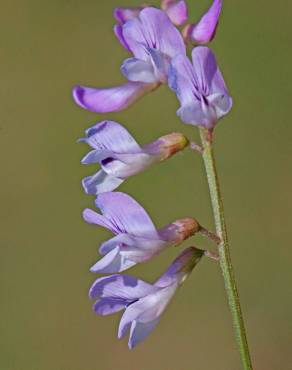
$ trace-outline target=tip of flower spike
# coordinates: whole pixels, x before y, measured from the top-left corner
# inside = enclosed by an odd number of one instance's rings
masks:
[[[166,135],[159,138],[158,140],[160,144],[161,151],[162,151],[164,155],[163,159],[166,159],[170,157],[179,151],[183,150],[184,149],[189,145],[189,141],[183,134],[179,133],[173,133]]]

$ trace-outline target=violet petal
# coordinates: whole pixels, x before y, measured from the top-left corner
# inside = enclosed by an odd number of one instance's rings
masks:
[[[131,245],[133,242],[132,237],[133,239],[133,237],[127,234],[120,234],[102,243],[99,248],[99,253],[102,255],[104,255],[108,253],[112,250],[121,245]]]
[[[118,24],[113,27],[114,33],[120,43],[126,50],[130,51],[130,50],[129,46],[124,38],[123,33],[123,29],[121,24]]]
[[[185,44],[179,31],[174,26],[167,15],[162,11],[151,7],[143,9],[140,13],[139,17],[128,21],[123,27],[123,35],[132,52],[136,58],[148,61],[148,56],[147,47],[156,49],[171,57],[181,53],[186,54]]]
[[[103,298],[99,300],[93,305],[93,309],[96,314],[103,316],[109,315],[118,312],[122,310],[127,306],[128,302],[122,299],[114,298]]]
[[[140,152],[141,148],[134,138],[132,136],[125,127],[116,122],[112,121],[102,121],[88,129],[86,131],[87,138],[84,139],[91,147],[97,150],[107,150],[114,153],[133,153]]]
[[[157,81],[156,77],[154,73],[154,69],[150,63],[143,60],[140,60],[136,58],[129,58],[124,61],[121,67],[121,71],[124,76],[130,81],[137,81],[147,83],[154,83]]]
[[[118,233],[118,231],[114,225],[113,226],[112,222],[105,217],[101,215],[90,209],[85,209],[83,212],[83,217],[84,219],[87,223],[97,225],[106,228],[116,234]]]
[[[121,338],[125,335],[130,328],[130,325],[135,321],[143,323],[149,323],[153,321],[158,319],[164,311],[175,292],[177,288],[177,284],[173,284],[168,287],[159,290],[140,299],[136,302],[130,305],[125,311],[121,319],[118,333],[118,337]],[[132,335],[133,333],[132,329],[131,331]],[[129,344],[131,341],[130,337]]]
[[[136,278],[128,275],[121,275],[117,274],[97,279],[90,288],[89,295],[91,299],[104,298],[118,298],[130,301],[136,300],[158,290],[159,289],[154,286]]]
[[[96,195],[107,192],[110,192],[118,188],[124,181],[125,180],[117,177],[115,177],[110,175],[103,170],[100,170],[95,174],[91,176],[85,177],[82,181],[82,185],[84,190],[86,194],[92,195]]]
[[[131,325],[129,338],[128,345],[129,349],[133,349],[135,347],[147,337],[156,327],[160,319],[161,318],[158,318],[151,321],[145,323],[134,320]]]
[[[132,7],[124,8],[120,7],[114,9],[114,14],[113,12],[114,17],[119,23],[123,24],[128,21],[138,16],[143,7]]]
[[[116,192],[112,192],[99,195],[96,200],[96,206],[101,209],[103,215],[113,223],[120,231],[120,233],[127,233],[133,235],[144,237],[155,237],[158,235],[155,226],[147,213],[134,199],[124,193]]]
[[[228,93],[226,86],[221,73],[219,69],[214,55],[209,48],[200,46],[193,49],[192,53],[193,65],[190,62],[188,58],[181,55],[175,57],[171,62],[171,66],[169,76],[169,85],[176,93],[182,107],[177,112],[184,123],[196,125],[208,128],[214,127],[217,122],[221,117],[229,112],[232,106],[232,100]]]
[[[120,254],[120,248],[118,247],[111,251],[102,258],[95,264],[90,268],[90,271],[94,273],[103,273],[108,274],[121,272],[135,265],[136,263],[124,257]]]
[[[161,8],[165,11],[174,25],[179,26],[183,25],[187,20],[188,18],[188,8],[186,2],[183,0],[178,1],[174,0],[168,1],[170,0],[162,0],[161,4]]]
[[[107,150],[93,150],[88,153],[82,158],[81,163],[87,165],[92,164],[99,163],[104,159],[108,157],[113,153]]]
[[[210,42],[215,37],[217,27],[222,6],[222,0],[214,0],[213,3],[206,13],[203,15],[199,22],[190,28],[189,36],[191,40],[197,43],[202,44]]]
[[[136,101],[148,92],[155,88],[155,85],[138,82],[129,82],[122,85],[110,88],[99,89],[90,87],[76,86],[73,90],[73,97],[76,103],[83,108],[95,112],[100,113],[117,112],[127,108]]]

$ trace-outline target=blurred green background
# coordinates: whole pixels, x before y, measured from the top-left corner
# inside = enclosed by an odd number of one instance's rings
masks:
[[[80,179],[96,169],[80,166],[80,159],[89,149],[84,145],[75,143],[87,127],[105,118],[114,119],[124,124],[141,144],[173,131],[180,131],[194,139],[198,138],[198,129],[181,124],[175,113],[178,106],[175,96],[164,86],[126,111],[118,114],[97,115],[76,107],[71,98],[71,87],[77,83],[98,86],[114,85],[123,81],[118,67],[127,54],[114,38],[112,11],[116,5],[138,5],[139,1],[106,0],[67,1],[5,0],[1,3],[0,25],[1,35],[1,107],[0,130],[1,201],[0,266],[1,301],[0,308],[0,370],[7,370],[230,370],[241,369],[220,273],[215,262],[204,260],[179,292],[153,334],[132,352],[127,349],[126,342],[116,339],[119,315],[101,318],[93,314],[86,292],[95,278],[87,269],[98,259],[97,246],[111,234],[103,230],[88,225],[81,220],[81,210],[93,204],[93,198],[83,195]],[[233,256],[253,360],[257,370],[292,369],[291,350],[292,334],[291,251],[291,92],[291,23],[292,3],[287,0],[278,1],[266,0],[250,1],[226,1],[216,39],[212,45],[234,100],[233,112],[217,126],[215,145],[222,185]],[[120,190],[131,194],[147,209],[159,227],[179,218],[193,215],[209,228],[213,228],[209,198],[201,160],[197,154],[188,150],[126,182]],[[162,272],[179,251],[173,248],[147,264],[133,268],[130,272],[151,281]],[[210,4],[210,0],[189,0],[191,19],[196,20]],[[184,244],[210,247],[206,240],[196,237]]]

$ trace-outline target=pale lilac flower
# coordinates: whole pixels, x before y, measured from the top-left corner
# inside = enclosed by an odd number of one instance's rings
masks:
[[[88,153],[82,160],[82,164],[87,164],[100,163],[101,169],[95,174],[85,178],[82,182],[84,189],[87,194],[98,194],[111,191],[117,188],[127,178],[143,171],[152,164],[167,159],[179,151],[184,149],[188,144],[187,138],[183,135],[179,133],[173,133],[162,137],[148,145],[141,147],[123,126],[113,121],[104,121],[95,125],[86,131],[86,138],[79,140],[85,142],[94,149]]]
[[[146,93],[156,88],[162,83],[166,83],[171,59],[178,54],[186,55],[185,45],[182,37],[180,33],[171,22],[168,16],[161,10],[149,7],[144,9],[140,12],[138,17],[133,18],[122,25],[121,34],[124,43],[134,56],[125,60],[121,67],[122,72],[129,82],[120,86],[107,89],[98,89],[79,86],[75,87],[73,91],[73,96],[76,103],[82,107],[92,111],[101,113],[108,112],[115,112],[126,108]]]
[[[190,24],[185,27],[183,31],[184,38],[189,41],[199,44],[204,44],[212,41],[216,33],[217,28],[222,6],[222,0],[214,0],[211,6],[208,10],[202,17],[198,23],[194,24]]]
[[[169,85],[176,93],[182,107],[176,112],[184,123],[204,127],[209,129],[214,127],[218,120],[229,112],[232,106],[232,99],[229,95],[222,75],[217,65],[215,57],[211,50],[206,47],[195,47],[192,52],[192,64],[188,58],[182,55],[175,57],[172,61],[169,76]]]
[[[158,230],[144,209],[132,198],[124,193],[114,192],[108,192],[98,196],[95,203],[97,208],[101,209],[102,215],[88,209],[83,212],[83,216],[86,222],[104,227],[114,233],[114,237],[101,244],[99,251],[104,257],[97,262],[91,269],[92,272],[101,273],[114,273],[121,272],[133,266],[138,263],[147,261],[164,250],[166,247],[180,244],[181,242],[200,230],[200,226],[196,220],[190,218],[178,220]]]
[[[179,286],[184,282],[205,252],[194,247],[190,247],[183,251],[174,261],[165,273],[153,284],[149,284],[132,276],[122,275],[114,275],[97,279],[90,289],[89,296],[96,301],[93,307],[94,311],[99,315],[105,316],[126,309],[121,319],[118,332],[118,339],[123,338],[130,330],[128,345],[130,349],[134,348],[140,342],[155,328],[159,321],[161,316],[170,302]]]

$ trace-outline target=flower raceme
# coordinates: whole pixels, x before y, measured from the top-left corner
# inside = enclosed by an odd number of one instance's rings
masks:
[[[213,128],[219,119],[228,113],[232,107],[232,99],[229,95],[228,91],[221,73],[219,69],[214,55],[208,47],[199,46],[194,48],[192,52],[192,64],[187,56],[179,55],[172,59],[169,75],[169,85],[176,94],[180,102],[181,106],[177,113],[184,123],[203,127],[209,129]]]
[[[83,158],[82,163],[87,164],[99,163],[102,167],[97,173],[84,179],[82,183],[86,193],[95,195],[114,190],[127,178],[143,171],[152,164],[167,159],[179,151],[184,149],[188,145],[188,141],[186,137],[179,133],[174,133],[164,136],[149,144],[141,147],[123,126],[113,121],[104,121],[95,125],[86,131],[86,138],[79,140],[85,142],[93,149]]]
[[[176,94],[180,104],[177,114],[184,123],[202,127],[207,130],[201,130],[202,148],[193,142],[189,146],[203,154],[212,200],[218,236],[204,228],[193,218],[179,219],[157,230],[146,211],[131,197],[122,193],[112,193],[125,179],[141,172],[152,164],[167,159],[190,144],[184,135],[176,133],[164,136],[149,144],[141,147],[124,127],[114,121],[101,121],[86,131],[86,137],[80,140],[87,143],[92,149],[82,160],[83,164],[99,164],[101,168],[97,173],[84,179],[83,184],[86,193],[97,195],[95,204],[101,213],[86,208],[83,213],[84,221],[107,229],[115,235],[100,245],[99,251],[102,257],[90,270],[95,273],[115,274],[97,279],[90,289],[89,297],[96,302],[93,307],[96,314],[104,316],[124,310],[119,326],[118,337],[123,338],[129,332],[128,346],[131,350],[154,329],[179,286],[184,282],[203,255],[219,261],[222,269],[236,333],[238,338],[242,362],[248,368],[252,369],[235,281],[233,276],[220,193],[211,146],[212,131],[219,119],[228,113],[232,107],[232,101],[212,51],[206,47],[196,46],[192,52],[192,64],[187,56],[186,47],[188,43],[203,44],[211,42],[215,35],[222,6],[222,0],[215,0],[197,24],[187,24],[180,33],[176,26],[182,26],[188,19],[188,10],[184,0],[161,0],[161,10],[147,5],[134,8],[117,8],[113,14],[119,23],[113,28],[118,40],[133,56],[122,63],[121,71],[128,81],[120,86],[102,89],[78,86],[73,89],[73,97],[78,105],[93,112],[103,113],[120,111],[128,107],[144,95],[167,83]],[[188,248],[179,255],[164,274],[152,285],[131,276],[116,274],[154,257],[170,246],[177,246],[198,232],[220,245],[220,256],[213,252],[200,250],[194,247]]]
[[[178,54],[186,55],[186,50],[183,38],[180,33],[171,22],[168,16],[161,10],[150,7],[140,11],[138,16],[129,20],[121,26],[121,34],[124,43],[134,56],[125,60],[121,67],[121,71],[129,82],[120,86],[104,89],[100,89],[78,86],[73,89],[73,96],[76,103],[82,107],[91,111],[101,113],[121,111],[126,108],[137,100],[146,93],[155,89],[162,83],[166,83],[168,78],[168,72],[171,59]]]
[[[147,212],[132,198],[124,193],[114,192],[125,179],[143,171],[152,164],[167,159],[189,145],[187,138],[178,132],[161,137],[148,145],[140,146],[124,127],[114,121],[103,121],[88,129],[85,137],[79,140],[87,143],[92,149],[82,160],[82,164],[99,164],[101,168],[97,173],[84,179],[82,183],[87,194],[97,195],[95,204],[101,213],[86,208],[83,213],[83,218],[87,223],[100,226],[112,232],[114,236],[100,245],[99,251],[102,257],[90,270],[95,273],[115,274],[97,279],[90,289],[89,297],[96,302],[93,307],[96,314],[104,316],[124,310],[119,326],[118,337],[122,338],[129,332],[129,349],[133,348],[145,338],[156,326],[179,286],[184,282],[203,255],[220,262],[227,285],[232,282],[232,289],[227,291],[231,304],[235,326],[243,349],[245,336],[231,263],[228,259],[228,246],[226,236],[219,225],[218,233],[221,237],[205,229],[193,218],[179,219],[157,230]],[[185,0],[161,0],[161,10],[147,5],[131,8],[115,8],[114,16],[118,23],[114,28],[115,34],[124,48],[133,55],[123,62],[120,69],[128,82],[116,87],[106,88],[99,88],[76,86],[73,91],[74,100],[79,106],[97,113],[117,112],[127,108],[147,93],[166,83],[176,94],[181,105],[177,113],[183,122],[208,129],[210,134],[218,120],[229,112],[232,106],[232,101],[213,53],[209,48],[198,46],[192,50],[192,64],[187,56],[186,47],[188,43],[203,44],[211,42],[215,35],[222,6],[222,0],[214,0],[211,6],[196,24],[188,24],[180,31],[174,26],[182,26],[188,20],[188,10]],[[159,254],[168,247],[177,246],[196,233],[200,233],[221,246],[225,252],[220,257],[215,253],[191,247],[182,252],[173,262],[165,273],[154,283],[150,284],[131,276],[118,274],[139,263],[145,262]],[[215,168],[209,165],[213,160],[211,152],[206,151],[206,142],[202,134],[202,147],[191,142],[190,146],[203,154],[208,175],[211,179],[216,177]],[[224,215],[220,213],[220,194],[216,181],[211,182],[210,189],[220,216],[220,220],[224,225]],[[245,364],[249,355],[245,353]]]
[[[123,338],[130,330],[128,346],[131,350],[141,341],[155,328],[159,321],[161,316],[174,295],[179,286],[184,282],[205,252],[194,247],[190,247],[183,251],[173,262],[166,272],[153,284],[149,284],[132,276],[122,275],[114,275],[97,279],[92,286],[89,293],[90,298],[96,301],[93,307],[96,314],[104,316],[125,310],[120,322],[118,333],[118,339]]]
[[[85,209],[83,213],[84,220],[89,223],[101,226],[111,231],[115,236],[100,245],[99,252],[103,257],[91,268],[91,272],[100,273],[117,273],[128,269],[138,263],[144,262],[149,260],[160,253],[169,246],[179,245],[185,240],[201,230],[201,227],[195,219],[189,218],[178,220],[160,229],[156,228],[146,211],[132,198],[124,193],[114,192],[109,192],[98,195],[95,203],[97,208],[101,210],[102,214],[99,214],[90,209]]]

